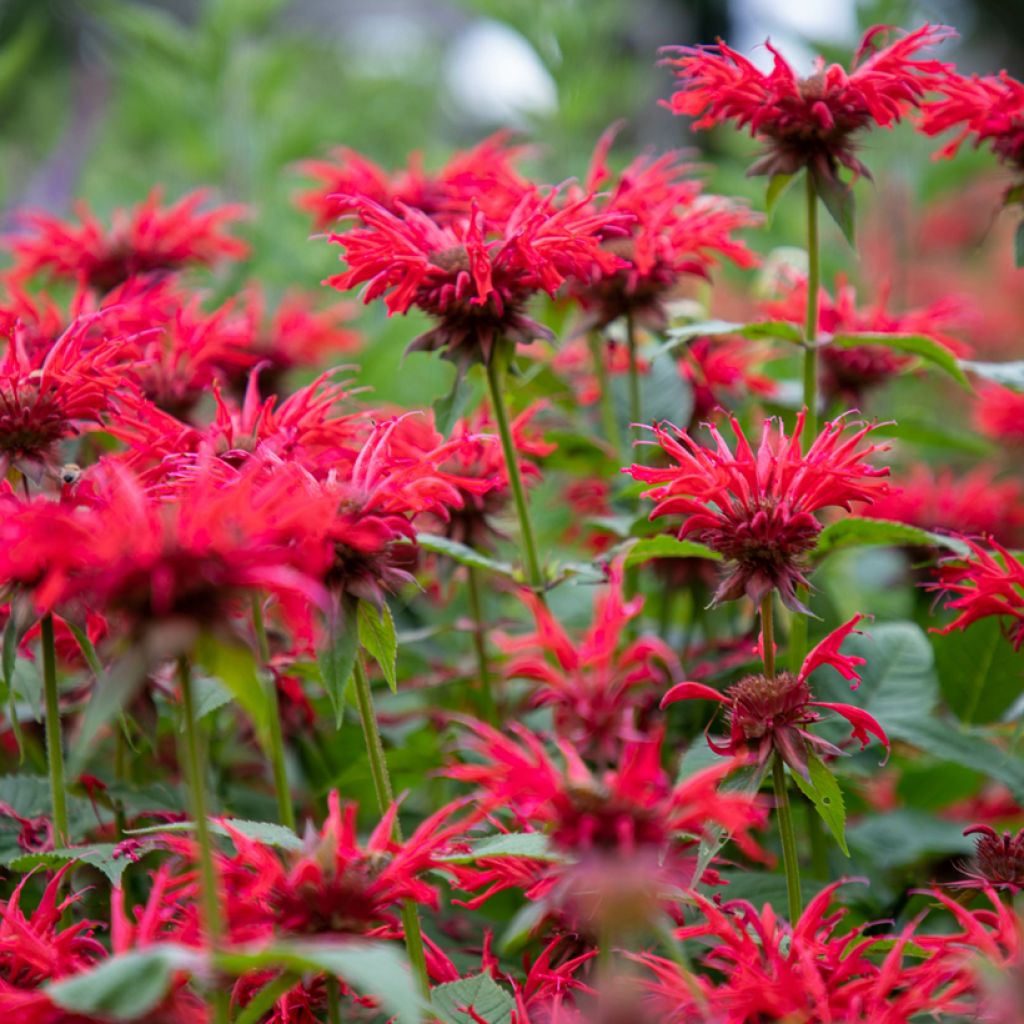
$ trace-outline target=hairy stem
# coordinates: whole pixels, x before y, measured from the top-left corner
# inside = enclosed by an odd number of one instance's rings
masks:
[[[485,642],[486,623],[483,614],[482,601],[478,571],[472,566],[467,566],[468,597],[473,624],[473,642],[477,662],[479,691],[483,713],[489,724],[497,724],[500,718],[494,693]]]
[[[773,595],[770,591],[762,600],[760,606],[762,625],[762,653],[765,677],[774,678],[775,674],[775,653]]]
[[[808,265],[806,311],[804,332],[805,348],[803,376],[804,402],[807,410],[805,428],[805,449],[812,444],[818,432],[817,355],[816,343],[818,334],[820,274],[820,252],[818,222],[818,198],[813,176],[806,172],[807,248]]]
[[[778,827],[782,846],[784,866],[786,877],[790,922],[795,925],[802,912],[802,901],[796,840],[783,760],[776,753],[773,765],[773,779]]]
[[[54,830],[55,847],[67,847],[70,841],[68,822],[63,745],[56,668],[56,654],[52,613],[42,618],[41,631],[44,687],[46,748],[49,774]]]

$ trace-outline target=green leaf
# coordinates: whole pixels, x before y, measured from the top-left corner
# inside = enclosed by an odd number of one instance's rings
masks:
[[[708,547],[697,542],[681,540],[665,534],[643,539],[629,545],[624,565],[626,569],[659,558],[679,558],[694,557],[720,561],[722,556]]]
[[[770,177],[767,188],[765,204],[766,208],[766,223],[770,225],[777,205],[781,198],[788,190],[792,184],[795,176],[791,174],[775,174]]]
[[[941,450],[945,456],[951,449],[974,455],[986,456],[990,454],[993,446],[987,440],[967,431],[946,429],[926,422],[901,415],[900,423],[879,423],[873,432],[874,436],[900,439],[920,445],[931,446]],[[966,365],[961,361],[961,366]]]
[[[175,974],[180,971],[192,972],[202,965],[203,955],[198,950],[175,944],[165,943],[109,958],[96,967],[65,980],[45,986],[45,991],[53,1002],[64,1009],[79,1014],[100,1016],[116,1021],[133,1021],[145,1016],[161,1003],[169,991]]]
[[[964,723],[997,721],[1024,692],[1024,664],[1007,639],[997,618],[993,617],[979,621],[966,630],[958,630],[946,635],[932,634],[931,640],[936,656],[936,665],[943,696],[948,706]]]
[[[236,974],[276,967],[298,974],[324,973],[340,978],[357,991],[378,1001],[389,1017],[394,1017],[401,1024],[418,1024],[422,1018],[423,1008],[406,958],[396,945],[383,942],[339,941],[333,939],[322,942],[281,941],[255,953],[224,953],[217,956],[216,963],[220,969]]]
[[[879,332],[836,333],[829,343],[844,348],[853,348],[871,345],[879,345],[895,351],[917,356],[938,367],[964,387],[970,390],[970,385],[957,359],[949,349],[932,338],[925,335],[915,334],[902,334]]]
[[[16,615],[11,613],[4,627],[2,645],[2,675],[5,693],[10,693],[17,656],[17,650],[19,639]]]
[[[425,550],[446,556],[461,564],[513,579],[515,575],[514,567],[509,563],[489,558],[469,546],[442,536],[425,533],[417,533],[416,543]]]
[[[10,860],[7,865],[16,871],[27,872],[40,865],[55,869],[72,862],[87,864],[100,870],[116,888],[120,886],[123,873],[134,861],[123,854],[115,857],[116,844],[90,844],[85,846],[64,848],[35,853],[30,853]]]
[[[269,822],[260,822],[236,818],[210,818],[209,829],[216,834],[227,837],[231,834],[226,826],[254,841],[288,850],[297,851],[303,849],[303,843],[299,836],[286,826]],[[183,821],[147,827],[139,829],[127,830],[126,834],[136,836],[157,835],[169,832],[190,832],[195,830],[195,822]]]
[[[681,374],[674,358],[668,355],[665,346],[657,348],[643,349],[642,354],[648,363],[648,370],[640,376],[640,402],[643,425],[666,421],[677,423],[687,423],[692,415],[694,398],[691,387]],[[618,422],[623,437],[629,437],[632,419],[627,375],[615,374],[610,382]]]
[[[97,679],[104,675],[105,671],[93,644],[86,630],[66,618],[65,623],[75,638],[88,666]]]
[[[670,340],[660,347],[659,351],[667,351],[694,338],[721,335],[735,335],[751,340],[779,340],[794,344],[803,344],[803,332],[800,326],[789,321],[758,321],[746,323],[712,320],[685,325],[667,330],[666,335]]]
[[[343,718],[346,688],[352,675],[358,650],[359,640],[356,622],[356,605],[352,600],[343,597],[334,602],[327,619],[327,642],[325,647],[318,652],[317,658],[324,686],[335,713],[335,725],[340,726]]]
[[[914,863],[925,855],[944,854],[948,855],[970,853],[974,847],[973,839],[962,836],[963,824],[936,818],[930,814],[908,808],[888,813],[872,813],[850,827],[848,836],[851,847],[887,868],[895,868]]]
[[[1015,233],[1014,240],[1014,248],[1015,266],[1019,268],[1024,267],[1024,219],[1018,223]]]
[[[370,602],[360,600],[358,610],[358,635],[360,643],[379,665],[392,691],[397,693],[397,638],[393,618],[388,604],[384,601],[379,610]]]
[[[270,707],[266,689],[260,677],[258,666],[253,651],[245,646],[225,642],[211,632],[206,632],[200,635],[194,650],[195,663],[209,675],[221,681],[243,708],[253,723],[262,743],[268,744]]]
[[[817,544],[811,557],[818,560],[835,551],[850,547],[871,546],[893,546],[942,547],[960,553],[966,552],[966,545],[959,539],[898,522],[864,517],[849,516],[826,526],[819,535]]]
[[[511,955],[521,948],[529,941],[533,934],[551,910],[549,906],[544,900],[534,900],[526,903],[519,909],[508,924],[499,941],[498,946],[500,952],[504,955]]]
[[[967,360],[960,360],[959,364],[962,369],[979,377],[1018,391],[1024,391],[1024,360],[1005,362],[983,362]]]
[[[470,863],[484,858],[515,857],[555,862],[564,861],[563,857],[552,849],[546,834],[539,832],[530,833],[508,833],[490,837],[473,844],[469,852],[449,855],[439,858],[446,863]]]
[[[846,812],[842,792],[834,776],[815,754],[809,753],[807,762],[809,774],[808,780],[795,771],[791,773],[798,787],[813,804],[818,813],[829,829],[845,855],[850,856],[845,834]]]
[[[431,993],[433,1011],[443,1024],[468,1024],[470,1017],[465,1010],[472,1009],[475,1017],[492,1024],[508,1024],[515,1007],[514,999],[509,992],[497,984],[488,973],[478,975],[434,987]]]
[[[815,189],[832,219],[836,223],[851,246],[855,246],[855,200],[852,186],[833,175],[826,175],[808,171],[813,175]]]
[[[446,438],[466,407],[473,392],[466,379],[466,375],[462,366],[456,366],[451,388],[449,393],[435,400],[432,407],[436,429]]]

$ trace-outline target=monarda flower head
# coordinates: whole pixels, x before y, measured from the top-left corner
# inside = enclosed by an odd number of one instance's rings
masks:
[[[490,360],[493,347],[501,339],[524,344],[553,335],[526,315],[526,302],[539,290],[553,295],[568,278],[587,280],[598,270],[612,271],[623,263],[601,243],[628,219],[620,214],[594,212],[589,197],[560,204],[557,192],[528,192],[506,218],[490,218],[475,204],[466,216],[442,225],[415,208],[401,207],[398,215],[367,198],[353,197],[362,224],[330,239],[344,246],[347,270],[326,282],[344,291],[364,284],[363,299],[367,303],[383,295],[390,314],[403,314],[415,306],[436,321],[436,326],[413,341],[409,350],[443,351],[446,357],[461,365]]]
[[[928,584],[928,589],[950,595],[945,607],[958,614],[951,623],[934,631],[945,634],[957,629],[964,629],[980,619],[995,616],[1005,621],[1008,635],[1015,651],[1024,647],[1024,565],[1019,558],[994,540],[989,541],[990,551],[976,542],[968,540],[970,552],[966,557],[955,557],[944,560],[937,569],[935,582]]]
[[[1004,446],[1015,448],[1024,448],[1024,393],[996,383],[987,383],[979,388],[973,414],[973,419],[976,427],[983,435]]]
[[[771,419],[765,422],[760,443],[755,453],[735,418],[730,420],[737,440],[735,453],[715,427],[708,427],[715,447],[705,449],[678,427],[654,426],[655,443],[677,464],[664,469],[635,465],[623,470],[639,480],[656,486],[646,494],[657,502],[650,519],[665,515],[684,515],[679,538],[691,536],[720,553],[726,561],[726,575],[715,594],[714,602],[737,599],[745,594],[757,603],[774,590],[790,609],[806,612],[796,595],[796,585],[807,585],[805,558],[815,545],[822,527],[813,513],[828,507],[850,508],[853,501],[869,502],[888,490],[884,478],[890,470],[872,466],[866,458],[888,448],[884,445],[859,445],[873,428],[866,424],[845,437],[843,422],[828,422],[805,454],[799,446],[805,415],[800,412],[790,438]]]
[[[965,876],[964,880],[951,883],[953,888],[980,888],[1003,889],[1015,893],[1024,889],[1024,828],[1014,834],[1010,832],[999,833],[988,824],[975,824],[964,830],[964,836],[976,836],[976,847],[971,859],[958,865],[959,869]]]
[[[809,753],[842,756],[842,749],[808,731],[807,727],[820,720],[819,708],[836,713],[850,722],[852,736],[865,748],[872,734],[889,749],[888,738],[879,723],[867,711],[845,704],[812,700],[809,677],[819,667],[828,664],[856,686],[861,680],[856,668],[865,662],[860,656],[840,654],[840,647],[861,619],[858,614],[843,626],[832,632],[809,653],[797,674],[784,671],[774,675],[757,674],[745,677],[722,692],[701,683],[683,682],[671,688],[662,700],[662,706],[688,699],[705,699],[717,702],[726,707],[730,732],[728,739],[721,743],[708,736],[708,745],[718,754],[731,757],[750,757],[760,766],[766,766],[774,752],[796,772],[807,779]]]
[[[104,227],[83,203],[77,209],[79,223],[69,223],[45,213],[32,213],[23,218],[28,230],[9,239],[14,262],[12,273],[17,280],[43,273],[52,277],[83,282],[99,293],[106,293],[134,276],[159,271],[174,271],[190,264],[210,265],[222,259],[244,259],[249,247],[224,231],[225,225],[240,218],[245,209],[234,204],[199,212],[207,194],[200,192],[190,194],[169,207],[161,207],[161,192],[155,191],[135,209],[116,211],[111,228]]]
[[[846,166],[856,175],[869,173],[855,153],[855,135],[874,125],[890,127],[900,120],[908,108],[919,106],[934,77],[945,74],[948,66],[938,61],[919,59],[919,52],[953,37],[953,29],[927,24],[876,50],[876,46],[889,27],[876,25],[863,37],[849,72],[818,57],[812,74],[802,78],[770,43],[765,44],[774,57],[772,69],[765,73],[723,42],[710,46],[668,48],[676,54],[665,62],[676,69],[679,90],[665,104],[674,114],[695,117],[694,130],[709,128],[730,120],[767,144],[767,152],[748,169],[750,175],[791,175],[805,168],[826,186],[837,181],[839,166]]]

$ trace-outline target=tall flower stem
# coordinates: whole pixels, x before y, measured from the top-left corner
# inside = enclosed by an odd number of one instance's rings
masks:
[[[181,692],[183,727],[180,759],[186,775],[199,852],[200,884],[200,910],[203,927],[208,943],[215,953],[222,944],[223,936],[222,920],[212,842],[209,825],[205,786],[205,766],[195,709],[193,686],[190,664],[186,654],[178,657],[178,679]],[[228,1020],[230,992],[219,983],[214,992],[214,1020],[219,1024]]]
[[[761,600],[762,640],[762,653],[765,677],[774,678],[775,672],[774,616],[773,607],[773,595],[771,591]]]
[[[478,571],[472,566],[467,566],[468,597],[473,624],[473,643],[476,656],[480,696],[483,712],[489,724],[498,724],[499,714],[492,686],[492,681],[486,649],[485,633],[486,627],[483,611]]]
[[[601,332],[595,330],[588,333],[588,342],[595,374],[598,383],[601,418],[605,438],[614,449],[616,455],[621,461],[625,461],[625,452],[611,389],[606,359],[606,344]]]
[[[355,694],[368,755],[370,770],[380,814],[385,814],[394,802],[394,796],[372,698],[371,687],[360,657],[357,653],[353,673]],[[402,906],[402,918],[406,949],[422,996],[429,1004],[430,994],[430,984],[421,925],[417,908],[411,901],[405,901]],[[402,840],[401,827],[396,816],[393,835],[398,842]]]
[[[818,196],[813,176],[808,171],[805,175],[806,183],[807,251],[808,264],[806,313],[804,331],[805,350],[803,376],[804,403],[807,408],[805,430],[805,449],[813,442],[818,432],[817,355],[816,345],[818,333],[820,274],[820,252],[818,222]]]
[[[48,613],[42,618],[41,627],[45,713],[45,730],[55,842],[56,847],[67,846],[70,841],[68,822],[64,760],[57,679],[53,616]]]
[[[517,454],[506,407],[503,389],[507,359],[514,353],[510,343],[502,341],[495,346],[486,365],[491,404],[499,432],[508,476],[518,517],[529,585],[540,598],[544,599],[544,579],[537,553]]]
[[[786,877],[790,922],[795,925],[802,912],[802,899],[795,833],[783,762],[780,756],[775,754],[773,766],[773,780],[778,824],[782,846],[784,866]]]
[[[628,354],[629,402],[631,424],[641,424],[643,420],[643,415],[638,358],[638,347],[635,323],[633,315],[630,311],[625,316]],[[642,461],[641,452],[637,452],[638,461]]]
[[[270,667],[270,651],[259,594],[254,594],[252,598],[252,613],[260,663],[266,674],[265,690],[267,705],[269,750],[280,822],[292,831],[296,830],[296,818],[287,778],[284,744],[276,682]]]

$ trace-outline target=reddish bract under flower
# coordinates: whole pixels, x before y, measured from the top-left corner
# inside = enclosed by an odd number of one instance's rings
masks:
[[[222,259],[241,259],[248,255],[248,246],[224,232],[224,226],[242,217],[245,208],[233,204],[199,212],[207,193],[197,191],[162,209],[160,190],[156,190],[136,209],[116,211],[111,228],[106,230],[84,203],[77,206],[78,224],[69,223],[45,213],[28,214],[24,219],[29,231],[12,237],[9,242],[15,262],[12,273],[17,280],[43,272],[55,277],[79,281],[100,292],[107,292],[133,277],[156,271],[172,271],[193,263],[210,265]]]
[[[843,422],[827,422],[804,455],[799,444],[805,418],[801,411],[790,438],[770,420],[765,423],[759,447],[755,454],[736,419],[730,420],[738,442],[735,454],[715,427],[709,427],[715,448],[704,448],[676,426],[674,438],[662,425],[652,428],[659,447],[678,464],[666,469],[635,465],[623,470],[638,480],[657,485],[646,494],[657,502],[650,518],[682,514],[685,518],[678,537],[692,536],[726,557],[728,573],[715,594],[715,602],[737,599],[744,594],[758,603],[774,589],[789,608],[806,613],[796,594],[796,585],[809,585],[804,573],[804,558],[814,547],[822,527],[813,513],[828,507],[850,508],[852,501],[869,502],[888,490],[884,478],[890,470],[871,466],[866,460],[871,455],[888,449],[882,444],[857,447],[873,427],[863,426],[845,438]]]
[[[627,221],[621,214],[592,212],[590,197],[559,205],[557,192],[529,191],[505,219],[489,219],[475,205],[468,215],[442,226],[417,209],[402,207],[398,216],[365,197],[352,197],[364,224],[330,239],[343,245],[348,269],[326,282],[344,291],[365,283],[362,299],[367,303],[383,295],[390,314],[404,314],[414,305],[439,322],[437,326],[411,343],[409,350],[441,350],[456,362],[488,361],[494,344],[501,338],[524,344],[552,333],[524,315],[526,302],[538,290],[553,294],[569,277],[587,280],[598,270],[613,271],[623,263],[600,244]]]
[[[775,752],[796,772],[808,779],[808,754],[841,756],[843,751],[831,743],[807,731],[806,727],[821,719],[815,707],[832,711],[849,721],[852,737],[859,740],[863,750],[872,734],[889,749],[888,738],[879,723],[867,712],[851,705],[813,700],[808,680],[815,670],[824,665],[832,666],[855,687],[861,680],[856,668],[865,662],[860,656],[840,654],[840,648],[862,617],[858,615],[823,639],[808,655],[797,675],[784,671],[772,677],[760,674],[745,677],[722,692],[698,682],[685,682],[672,687],[662,699],[662,707],[685,699],[706,699],[721,703],[727,710],[730,732],[727,743],[719,744],[708,735],[708,744],[718,754],[731,757],[749,756],[762,768]]]
[[[937,135],[953,128],[960,128],[958,135],[938,152],[938,157],[953,157],[966,140],[973,139],[974,147],[989,143],[1000,160],[1019,171],[1024,171],[1024,84],[1003,70],[998,75],[965,77],[957,74],[946,74],[935,80],[934,87],[945,95],[943,99],[922,104],[919,127],[926,135]]]
[[[680,55],[665,61],[675,68],[680,88],[665,105],[675,114],[696,117],[695,131],[731,120],[768,143],[768,152],[750,167],[749,174],[792,174],[805,167],[823,178],[834,179],[840,164],[859,174],[868,172],[854,152],[854,135],[872,125],[890,127],[901,119],[908,107],[918,107],[933,78],[946,72],[948,66],[936,60],[918,59],[920,51],[951,38],[956,33],[944,26],[925,25],[880,49],[875,49],[878,38],[888,31],[887,26],[875,26],[864,35],[849,74],[837,64],[827,65],[818,57],[813,74],[802,79],[770,42],[765,44],[774,57],[772,71],[765,73],[722,41],[713,46],[668,48]]]
[[[970,557],[946,559],[937,569],[935,582],[928,584],[928,589],[953,595],[946,603],[947,608],[958,613],[957,617],[947,626],[932,630],[946,635],[956,629],[964,629],[980,619],[995,616],[1007,621],[1008,635],[1016,651],[1024,647],[1024,563],[996,541],[990,540],[991,552],[969,539]]]

